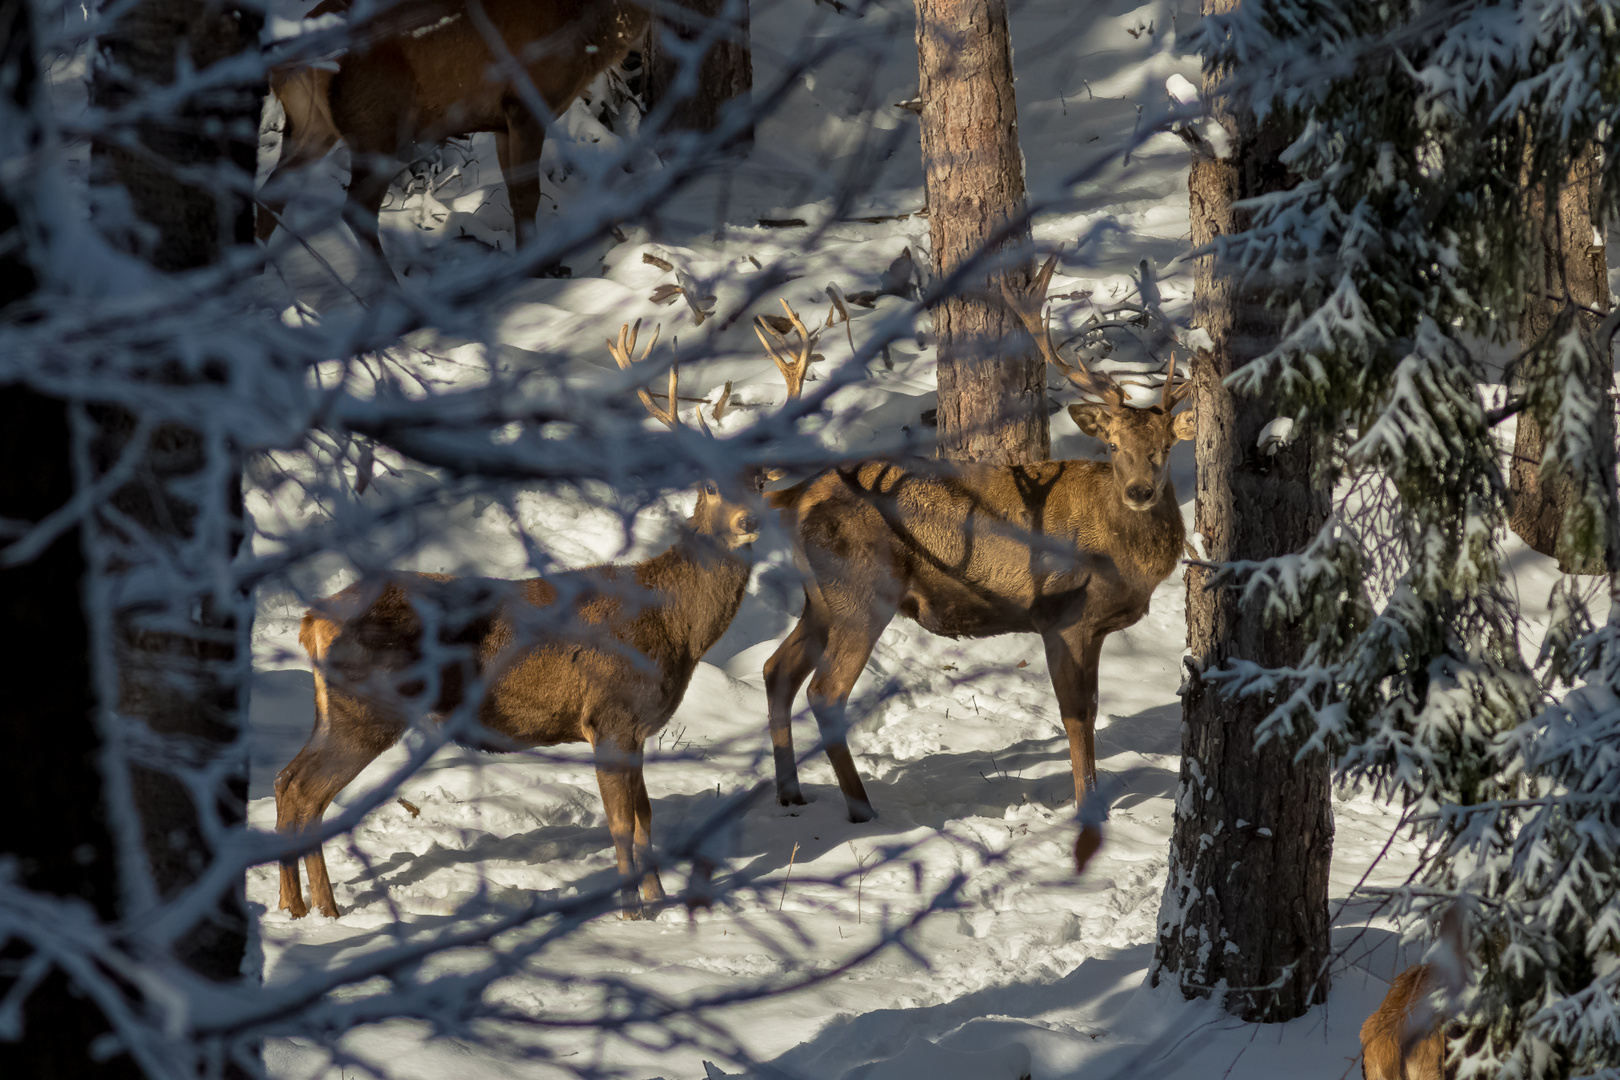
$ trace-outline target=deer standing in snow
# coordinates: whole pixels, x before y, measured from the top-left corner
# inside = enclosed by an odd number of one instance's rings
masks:
[[[651,858],[651,806],[642,771],[644,742],[664,727],[680,702],[700,658],[722,635],[739,609],[751,568],[744,551],[759,535],[755,511],[705,484],[678,541],[662,554],[632,566],[603,565],[520,581],[409,573],[358,583],[320,602],[303,616],[299,639],[310,655],[315,681],[315,722],[309,741],[275,781],[278,830],[291,837],[314,836],[332,799],[407,729],[410,704],[436,689],[430,712],[443,716],[462,706],[476,687],[477,748],[507,751],[583,740],[593,747],[597,778],[621,874],[626,878],[627,913],[634,913],[638,878],[640,901],[657,902],[666,895]],[[314,907],[329,917],[339,915],[319,840],[304,855]],[[279,907],[297,917],[307,914],[296,857],[282,860]],[[618,348],[627,366],[636,337],[621,332]],[[429,658],[423,639],[430,625],[442,655]]]
[[[882,631],[898,613],[946,637],[977,637],[1034,632],[1042,638],[1068,742],[1077,799],[1096,785],[1094,737],[1100,648],[1107,634],[1133,625],[1146,613],[1152,592],[1175,568],[1185,546],[1185,530],[1168,467],[1170,448],[1195,433],[1192,413],[1172,414],[1188,385],[1175,382],[1172,360],[1156,407],[1136,408],[1113,379],[1062,359],[1041,314],[1056,256],[1045,263],[1027,292],[1002,291],[1044,355],[1078,390],[1102,399],[1068,406],[1080,429],[1107,444],[1108,461],[1068,460],[1017,466],[967,465],[941,461],[872,460],[831,469],[788,489],[767,494],[793,541],[806,595],[801,620],[764,667],[779,803],[803,804],[791,733],[792,702],[807,677],[809,701],[853,822],[868,821],[874,812],[847,746],[846,700]]]
[[[292,63],[272,70],[269,86],[285,110],[281,155],[261,194],[256,229],[260,241],[271,237],[286,201],[286,174],[319,161],[341,138],[349,148],[351,173],[346,217],[359,238],[380,255],[376,220],[391,180],[422,145],[476,132],[494,132],[519,246],[533,235],[540,194],[538,165],[548,119],[560,115],[600,73],[621,62],[647,26],[647,11],[628,0],[402,0],[352,24],[349,50],[334,63]],[[351,0],[323,0],[307,17],[347,13]]]

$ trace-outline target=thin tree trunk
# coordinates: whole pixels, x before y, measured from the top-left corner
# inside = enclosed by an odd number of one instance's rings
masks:
[[[80,899],[105,923],[116,919],[119,894],[115,851],[105,820],[89,630],[82,594],[86,568],[80,529],[72,527],[25,564],[0,567],[0,617],[10,629],[5,656],[9,676],[0,710],[0,733],[7,751],[0,755],[0,792],[4,792],[6,812],[0,815],[0,851],[15,859],[20,885],[37,892]],[[35,523],[70,501],[75,492],[68,404],[21,385],[0,386],[0,460],[27,466],[0,469],[0,518]],[[92,1061],[89,1046],[110,1028],[100,1009],[57,968],[29,993],[21,1011],[21,1037],[14,1041],[0,1040],[0,1076],[133,1080],[141,1074],[128,1054]],[[13,140],[20,142],[21,119],[32,114],[37,83],[30,5],[22,0],[0,2],[0,86],[5,86]],[[0,200],[0,310],[27,299],[38,285],[18,233],[34,172],[22,171]],[[0,944],[0,999],[8,996],[30,951],[16,940]]]
[[[223,602],[202,594],[125,603],[124,586],[161,564],[141,542],[103,521],[97,541],[120,552],[104,569],[115,576],[110,592],[116,607],[113,646],[119,668],[119,713],[208,756],[235,755],[240,765],[213,794],[214,807],[226,827],[246,821],[246,759],[239,688],[246,684],[246,629],[234,617],[240,597]],[[194,95],[172,112],[136,125],[136,148],[98,143],[93,148],[92,174],[98,183],[121,185],[147,234],[135,229],[131,243],[158,271],[179,272],[215,263],[228,247],[253,241],[252,202],[240,193],[255,171],[257,121],[264,88],[241,85]],[[242,536],[240,464],[233,450],[188,427],[168,422],[155,431],[134,479],[110,498],[113,507],[144,528],[145,544],[160,546],[167,564],[198,569],[232,558]],[[262,17],[254,10],[199,0],[146,0],[125,11],[101,38],[109,63],[98,70],[92,90],[96,105],[117,110],[152,85],[173,85],[180,55],[197,71],[256,47]],[[198,879],[211,855],[192,796],[179,778],[163,769],[132,764],[130,774],[152,880],[160,897],[172,896]],[[210,920],[197,925],[177,945],[177,955],[194,970],[218,981],[240,977],[248,921],[241,881],[218,899]],[[120,458],[136,429],[136,417],[118,407],[96,410],[98,432],[91,458],[104,471]],[[224,377],[223,365],[205,362],[197,375],[172,356],[152,355],[147,377],[175,392]],[[224,488],[213,495],[228,509],[224,519],[203,513],[185,488],[207,474]]]
[[[675,0],[649,25],[646,64],[646,104],[650,110],[674,93],[679,64],[661,35],[668,34],[686,42],[699,38],[712,20],[726,16],[730,5],[738,10],[726,35],[707,50],[697,75],[695,92],[683,95],[674,103],[665,127],[671,130],[712,131],[718,126],[723,107],[731,100],[749,95],[753,86],[748,3],[724,0]],[[746,142],[753,140],[752,126],[737,141]]]
[[[1183,698],[1183,760],[1167,882],[1152,980],[1173,980],[1187,997],[1206,996],[1221,982],[1228,988],[1224,1007],[1249,1021],[1283,1021],[1326,999],[1329,946],[1327,890],[1333,828],[1327,759],[1320,754],[1295,764],[1296,741],[1283,739],[1255,751],[1256,728],[1279,699],[1270,695],[1234,699],[1199,674],[1239,658],[1271,669],[1298,663],[1304,644],[1287,626],[1266,627],[1255,605],[1243,606],[1235,589],[1207,590],[1208,570],[1193,567],[1186,576],[1191,673]],[[1312,477],[1307,438],[1270,453],[1257,447],[1260,430],[1276,415],[1266,397],[1234,397],[1221,380],[1276,343],[1282,315],[1264,305],[1262,295],[1204,256],[1195,270],[1195,322],[1209,333],[1213,346],[1195,362],[1193,400],[1198,416],[1196,526],[1212,562],[1265,559],[1302,550],[1327,519],[1328,501]],[[1221,96],[1224,71],[1205,71],[1205,96],[1233,139],[1229,158],[1195,156],[1189,181],[1194,247],[1247,229],[1250,217],[1233,209],[1234,202],[1284,188],[1290,181],[1277,157],[1284,144],[1278,133]],[[1205,0],[1205,13],[1229,10],[1236,0]]]
[[[1550,332],[1567,302],[1600,312],[1607,311],[1611,302],[1606,252],[1600,232],[1594,230],[1595,185],[1599,168],[1595,148],[1589,148],[1572,163],[1567,183],[1560,189],[1554,213],[1547,213],[1545,191],[1538,186],[1529,192],[1528,219],[1540,223],[1541,274],[1532,281],[1521,318],[1520,340],[1527,347]],[[1565,517],[1577,492],[1568,477],[1542,477],[1540,465],[1546,447],[1542,427],[1531,409],[1518,414],[1510,480],[1513,503],[1510,526],[1533,550],[1559,559],[1560,568],[1569,573],[1601,574],[1607,570],[1599,560],[1584,560],[1564,549],[1561,539]],[[1597,415],[1594,442],[1612,447],[1616,439],[1612,406]],[[1613,364],[1604,361],[1591,375],[1612,393]],[[1575,314],[1588,335],[1594,332],[1602,317],[1588,313]]]
[[[1006,273],[1010,286],[1027,287],[1030,267],[1021,254],[1030,244],[1020,147],[1005,0],[917,0],[917,29],[922,107],[920,117],[935,281],[953,275],[967,260],[986,254],[985,270],[970,274],[959,289],[932,309],[938,356],[938,452],[941,457],[972,462],[1019,464],[1049,459],[1050,445],[1043,362],[1013,315],[999,299],[1000,257],[1018,256]]]

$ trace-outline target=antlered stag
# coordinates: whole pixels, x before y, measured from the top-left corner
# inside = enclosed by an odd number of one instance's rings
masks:
[[[320,160],[341,137],[349,146],[351,171],[347,217],[356,234],[378,254],[377,217],[391,180],[419,146],[474,132],[494,132],[519,245],[533,234],[540,193],[538,168],[547,118],[536,114],[524,77],[552,117],[560,115],[599,74],[621,61],[648,24],[646,10],[627,0],[402,0],[350,25],[350,48],[334,65],[288,64],[271,72],[271,90],[282,104],[286,118],[280,159],[262,191],[256,231],[262,241],[272,235],[286,201],[287,173]],[[350,0],[323,0],[308,17],[347,13]]]
[[[873,809],[847,747],[846,701],[880,634],[898,612],[933,632],[953,637],[985,637],[1021,631],[1041,634],[1068,741],[1077,798],[1095,786],[1094,734],[1100,649],[1105,635],[1132,625],[1146,613],[1152,591],[1172,572],[1185,547],[1184,527],[1168,468],[1170,448],[1194,433],[1192,413],[1171,414],[1186,390],[1169,366],[1158,406],[1134,408],[1112,378],[1068,364],[1057,352],[1041,313],[1056,256],[1044,265],[1027,293],[1002,292],[1048,360],[1078,388],[1103,400],[1068,407],[1078,427],[1106,443],[1109,461],[1069,460],[1018,466],[961,465],[948,462],[875,460],[833,469],[767,498],[783,517],[805,582],[805,607],[799,623],[764,666],[779,803],[803,803],[791,734],[792,703],[799,687],[810,676],[809,701],[853,822],[869,820]]]
[[[585,741],[593,746],[597,778],[629,904],[634,907],[638,877],[641,901],[665,898],[657,870],[650,865],[650,802],[642,771],[644,741],[663,728],[679,704],[699,659],[728,628],[742,601],[751,566],[740,550],[758,538],[757,515],[708,484],[676,544],[655,558],[631,566],[603,565],[518,582],[403,573],[382,582],[360,582],[315,605],[304,617],[299,635],[315,670],[315,723],[307,744],[275,780],[278,830],[294,838],[315,833],[332,798],[406,731],[409,699],[421,699],[436,682],[431,711],[442,716],[463,705],[470,687],[477,687],[478,748],[504,750]],[[333,918],[339,914],[319,841],[304,854],[315,909]],[[282,861],[279,907],[297,917],[307,914],[295,857]],[[443,662],[425,662],[423,636],[425,625],[436,626]]]

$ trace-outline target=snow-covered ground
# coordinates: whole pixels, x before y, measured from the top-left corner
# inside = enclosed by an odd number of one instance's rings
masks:
[[[825,1080],[1289,1077],[1331,1080],[1356,1072],[1357,1030],[1396,972],[1414,957],[1356,888],[1397,882],[1413,865],[1393,809],[1360,792],[1339,796],[1331,892],[1338,959],[1331,1000],[1291,1024],[1255,1027],[1146,983],[1165,872],[1180,741],[1177,693],[1184,650],[1184,586],[1178,573],[1159,588],[1148,616],[1103,647],[1098,745],[1102,783],[1113,803],[1104,847],[1081,879],[1071,874],[1071,775],[1042,651],[1034,636],[950,643],[899,620],[886,631],[852,699],[853,751],[881,817],[853,826],[823,758],[802,770],[810,806],[783,809],[767,794],[740,819],[722,873],[782,883],[694,916],[671,910],[650,922],[595,921],[496,985],[495,995],[517,1013],[562,1018],[592,1006],[586,984],[562,990],[558,974],[610,977],[680,999],[829,970],[959,871],[971,873],[958,907],[930,917],[912,941],[803,989],[712,1012],[748,1056],[796,1076]],[[683,373],[683,393],[708,394],[732,379],[745,406],[780,403],[784,386],[753,340],[748,318],[787,297],[801,312],[825,311],[824,282],[868,290],[901,251],[927,252],[927,219],[839,220],[808,240],[836,206],[799,165],[835,175],[871,121],[896,144],[850,219],[907,213],[923,204],[914,118],[887,106],[917,87],[909,1],[877,5],[858,30],[872,50],[847,52],[805,78],[759,132],[750,156],[663,206],[659,220],[571,261],[573,278],[527,283],[501,311],[493,334],[507,363],[531,353],[574,353],[582,370],[612,368],[600,341],[630,319],[676,320],[647,296],[670,277],[640,257],[652,251],[711,286],[718,316],[742,315],[717,339],[721,358]],[[611,879],[614,857],[587,752],[485,756],[446,747],[399,790],[420,815],[388,801],[326,849],[342,918],[292,920],[276,910],[276,868],[253,870],[247,888],[260,920],[266,981],[280,982],[483,907],[495,911],[533,894],[565,896]],[[1138,102],[1162,99],[1168,75],[1196,76],[1196,65],[1164,48],[1197,7],[1030,0],[1013,8],[1021,136],[1035,198],[1130,137]],[[646,766],[657,837],[676,836],[722,799],[769,774],[761,666],[795,621],[799,597],[783,552],[766,538],[743,611],[703,664]],[[1036,219],[1036,240],[1055,243],[1109,224],[1050,291],[1122,295],[1139,260],[1151,260],[1170,313],[1188,308],[1186,153],[1179,140],[1163,133],[1065,193],[1069,203]],[[530,571],[520,532],[564,565],[638,557],[666,545],[680,494],[640,515],[629,539],[608,507],[530,491],[510,501],[438,499],[400,567],[519,576]],[[511,1026],[484,1040],[398,1020],[348,1035],[344,1046],[402,1078],[548,1076],[574,1068],[682,1080],[705,1077],[704,1053],[582,1031]],[[293,638],[306,600],[346,584],[351,568],[331,556],[260,592],[253,726],[252,824],[273,828],[272,779],[310,732],[313,681]],[[486,145],[436,198],[418,194],[384,215],[396,268],[431,262],[445,236],[498,237],[506,198]],[[827,429],[835,451],[895,443],[933,403],[932,350],[904,338],[835,404],[852,421]],[[764,72],[811,23],[849,33],[823,6],[755,3],[755,70]],[[314,310],[342,301],[325,269],[295,250],[282,261],[282,286]],[[307,1043],[269,1043],[265,1058],[281,1078],[357,1075]],[[252,493],[249,505],[267,533],[322,514],[288,487]],[[488,351],[465,345],[427,350],[413,359],[447,384],[483,377]],[[1555,576],[1547,559],[1516,549],[1512,562],[1532,617]],[[379,478],[366,500],[434,490],[434,476],[406,468]],[[740,312],[753,262],[802,274]],[[1054,456],[1092,456],[1099,448],[1054,415]],[[401,748],[385,753],[338,802],[341,807],[405,761]],[[911,850],[872,871],[854,892],[828,883],[903,844]],[[1191,521],[1192,451],[1183,443],[1172,464]],[[887,297],[873,311],[854,310],[854,339],[903,303]],[[577,148],[604,134],[579,112],[569,119]],[[564,216],[571,196],[567,180],[546,186]],[[804,228],[759,228],[758,219],[805,218]],[[842,326],[822,339],[827,352],[846,348]],[[813,738],[800,697],[799,741]]]

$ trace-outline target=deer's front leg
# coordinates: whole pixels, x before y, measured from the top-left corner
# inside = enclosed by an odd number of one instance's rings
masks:
[[[625,904],[624,918],[641,918],[636,876],[645,864],[647,851],[637,849],[638,788],[643,756],[640,744],[626,747],[609,738],[598,738],[593,744],[597,778],[615,851],[619,873],[625,881],[623,896]],[[659,898],[663,895],[660,883],[657,887]],[[650,826],[650,804],[647,813]]]
[[[1096,787],[1095,724],[1098,702],[1098,666],[1103,636],[1077,627],[1071,627],[1061,632],[1047,632],[1043,637],[1050,673],[1068,741],[1077,803]]]
[[[805,613],[794,629],[767,661],[763,670],[768,701],[769,730],[772,744],[778,802],[783,806],[806,804],[799,781],[791,727],[793,702],[799,689],[813,670],[824,648],[824,634],[818,634],[810,604],[807,598]]]

